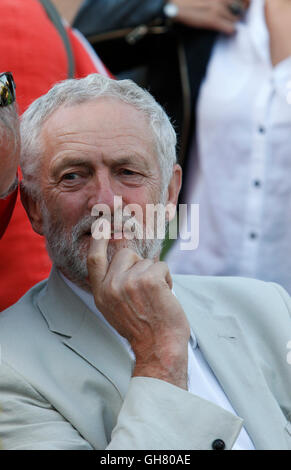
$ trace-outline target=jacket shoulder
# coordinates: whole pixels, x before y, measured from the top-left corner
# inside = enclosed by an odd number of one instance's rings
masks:
[[[37,300],[42,296],[46,289],[47,281],[45,280],[32,287],[20,300],[10,307],[0,313],[0,341],[3,360],[7,350],[12,354],[14,350],[21,354],[21,348],[24,351],[30,347],[33,342],[33,337],[36,331],[41,331],[41,329],[47,329],[47,324],[37,305]]]
[[[232,311],[234,316],[253,317],[262,315],[265,322],[268,316],[273,320],[283,315],[290,323],[291,311],[291,300],[289,295],[279,284],[249,278],[239,277],[198,276],[193,275],[173,275],[174,290],[181,295],[189,296],[189,298],[194,295],[204,299],[215,306],[216,310]]]

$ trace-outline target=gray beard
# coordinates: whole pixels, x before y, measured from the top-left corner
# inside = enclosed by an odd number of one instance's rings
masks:
[[[42,203],[43,228],[43,232],[46,239],[46,244],[49,255],[55,266],[67,277],[73,282],[89,291],[90,289],[88,282],[87,257],[90,238],[86,233],[91,233],[91,225],[97,218],[87,215],[82,219],[69,231],[64,227],[60,221],[53,221],[45,205]],[[124,240],[116,245],[109,242],[107,250],[107,257],[109,264],[117,251],[126,247],[131,249],[137,253],[141,258],[147,259],[153,259],[159,256],[164,240],[158,239],[134,239],[132,240]]]

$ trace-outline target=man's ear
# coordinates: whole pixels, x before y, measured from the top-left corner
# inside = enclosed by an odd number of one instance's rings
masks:
[[[175,164],[173,168],[173,173],[169,184],[167,193],[166,206],[168,213],[168,220],[171,221],[175,217],[178,198],[182,183],[182,169],[180,165],[179,164]]]
[[[41,213],[40,203],[38,199],[33,197],[26,191],[25,187],[20,183],[20,191],[21,201],[24,207],[32,226],[33,230],[38,234],[43,235],[42,226],[43,226],[42,211]]]

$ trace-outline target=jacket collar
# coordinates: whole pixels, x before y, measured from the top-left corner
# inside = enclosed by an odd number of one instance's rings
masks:
[[[63,280],[56,269],[53,268],[44,293],[38,301],[38,305],[48,324],[49,329],[53,332],[60,335],[61,341],[68,347],[74,351],[104,375],[114,386],[122,398],[126,393],[134,364],[131,357],[115,334],[107,327],[105,323],[86,307],[82,301],[67,285]]]

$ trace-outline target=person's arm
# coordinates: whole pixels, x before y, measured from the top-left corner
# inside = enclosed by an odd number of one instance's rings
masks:
[[[133,250],[126,248],[117,251],[109,265],[107,258],[107,249],[109,240],[104,238],[96,240],[92,237],[87,261],[89,277],[89,281],[96,306],[113,327],[130,343],[136,359],[133,377],[148,377],[160,379],[187,390],[188,343],[190,335],[190,328],[183,309],[172,292],[172,280],[166,263],[139,257]]]
[[[227,34],[232,34],[235,30],[235,24],[240,18],[239,9],[236,14],[230,10],[231,5],[236,5],[240,8],[242,13],[249,5],[250,0],[237,0],[233,1],[227,0],[173,0],[173,4],[177,6],[178,10],[177,16],[174,17],[174,21],[178,22],[187,26],[194,28],[210,29]]]
[[[270,43],[270,53],[273,66],[274,66],[291,56],[291,3],[287,0],[266,0],[265,9],[266,22],[269,31]]]
[[[92,237],[87,260],[89,281],[97,308],[117,331],[128,340],[135,355],[135,364],[129,388],[108,448],[110,449],[211,449],[212,442],[220,436],[222,440],[226,439],[228,448],[232,448],[234,436],[238,434],[242,421],[230,413],[226,414],[221,408],[187,392],[188,345],[190,330],[188,321],[180,304],[172,292],[172,281],[167,265],[162,262],[141,258],[131,249],[125,248],[118,251],[109,264],[107,257],[108,238],[96,240]]]
[[[137,25],[147,23],[156,18],[162,16],[162,12],[164,4],[164,0],[149,0],[145,1],[135,0],[105,0],[88,0],[84,2],[74,20],[73,26],[78,29],[86,36],[98,34],[107,31],[137,26]]]
[[[164,8],[167,0],[149,0],[141,2],[140,0],[107,0],[104,2],[101,0],[89,0],[84,2],[75,19],[73,25],[81,31],[84,35],[88,36],[102,33],[107,31],[137,26],[142,24],[146,24],[155,19],[165,19]],[[178,7],[178,12],[176,17],[172,18],[173,22],[177,22],[195,28],[200,28],[211,29],[229,34],[235,31],[235,24],[241,17],[230,12],[229,7],[230,3],[234,3],[229,0],[174,0],[170,2]],[[242,5],[246,9],[249,4],[249,0],[235,0],[235,3]]]
[[[78,430],[76,423],[73,424],[50,403],[16,370],[2,360],[0,367],[0,450],[90,450],[94,449],[121,450],[139,449],[144,450],[179,450],[186,449],[211,450],[213,441],[219,438],[224,441],[227,449],[231,449],[241,429],[242,419],[205,400],[163,381],[146,377],[138,377],[132,378],[116,423],[107,445],[103,445],[104,437],[98,434],[98,428],[103,429],[105,423],[96,423],[96,433],[93,446]],[[98,392],[96,387],[96,403],[98,407]]]

